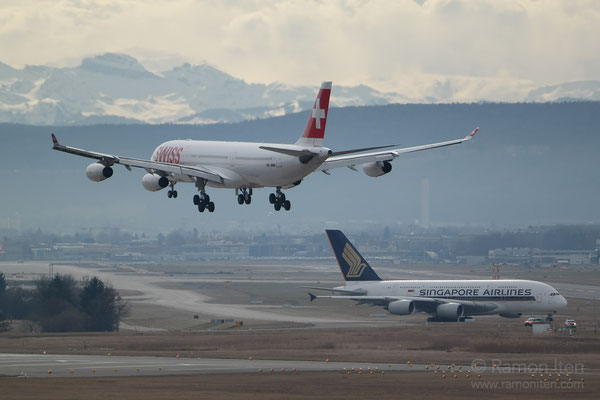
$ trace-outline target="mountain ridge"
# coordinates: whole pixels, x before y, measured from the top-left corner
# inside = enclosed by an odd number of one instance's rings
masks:
[[[134,57],[126,54],[106,53],[84,58],[79,66],[66,68],[30,65],[17,69],[0,62],[0,122],[33,125],[74,125],[134,123],[160,124],[165,123],[208,124],[223,122],[234,122],[283,115],[308,109],[312,106],[319,82],[313,87],[287,85],[279,82],[267,84],[248,83],[206,63],[194,65],[187,62],[165,71],[150,71]],[[420,98],[411,98],[392,91],[383,92],[362,84],[354,86],[336,86],[330,101],[333,107],[380,105],[399,103],[446,103],[452,99],[452,94],[461,90],[455,83],[446,85],[444,90],[436,95],[427,94]],[[570,101],[585,100],[600,101],[600,81],[582,81],[537,87],[529,92],[521,101],[534,102]]]

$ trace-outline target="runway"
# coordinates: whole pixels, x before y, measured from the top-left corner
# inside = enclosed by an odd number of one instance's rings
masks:
[[[272,360],[194,358],[127,356],[57,355],[0,353],[0,376],[21,377],[95,377],[118,376],[143,376],[197,374],[242,373],[288,373],[312,371],[338,371],[343,372],[345,368],[351,371],[353,367],[356,374],[362,369],[363,373],[367,373],[371,370],[379,372],[384,371],[395,371],[424,370],[424,365],[371,363],[312,361]]]

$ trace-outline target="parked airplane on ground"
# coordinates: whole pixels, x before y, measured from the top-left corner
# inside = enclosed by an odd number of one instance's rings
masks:
[[[392,168],[391,161],[401,154],[459,144],[472,139],[478,129],[461,139],[411,147],[377,151],[371,151],[395,146],[381,146],[335,152],[323,146],[331,88],[331,82],[324,82],[321,86],[303,134],[295,144],[280,144],[241,142],[174,140],[163,143],[154,150],[150,160],[123,157],[84,150],[60,144],[52,133],[53,149],[98,160],[87,167],[86,174],[91,181],[99,182],[113,176],[113,164],[122,164],[129,170],[133,167],[144,168],[148,173],[142,177],[143,187],[150,191],[157,191],[169,187],[167,194],[169,198],[176,198],[178,194],[174,187],[177,182],[193,182],[200,193],[193,196],[193,202],[201,213],[206,210],[213,213],[215,206],[206,192],[206,186],[235,189],[239,204],[250,204],[253,188],[274,187],[276,192],[269,194],[269,201],[278,212],[282,208],[288,211],[292,205],[281,190],[299,185],[306,176],[315,171],[321,171],[329,175],[329,169],[345,167],[355,170],[355,165],[363,165],[363,170],[368,176],[376,177],[389,173]]]
[[[547,313],[550,321],[557,310],[567,305],[566,299],[551,286],[541,282],[525,280],[382,280],[369,265],[341,231],[337,230],[326,230],[346,285],[332,288],[316,287],[304,287],[310,289],[327,290],[341,295],[316,296],[309,292],[311,301],[320,298],[353,300],[361,304],[371,304],[385,307],[391,315],[407,315],[419,312],[431,315],[429,322],[449,322],[464,321],[476,315],[498,315],[509,318],[518,318],[524,313]]]

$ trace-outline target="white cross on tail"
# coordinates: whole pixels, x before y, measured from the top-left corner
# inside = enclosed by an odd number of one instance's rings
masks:
[[[324,110],[320,108],[320,99],[321,98],[317,97],[314,108],[313,108],[312,112],[312,116],[315,120],[315,125],[316,129],[320,129],[321,128],[320,119],[324,119],[325,117],[325,112]]]

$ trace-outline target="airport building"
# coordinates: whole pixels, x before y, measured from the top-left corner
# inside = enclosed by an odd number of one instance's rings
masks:
[[[506,248],[504,249],[496,249],[488,251],[488,258],[489,262],[496,263],[531,265],[564,264],[598,264],[598,249],[592,250],[551,250],[523,248]]]

